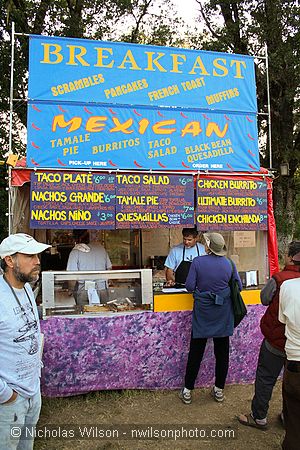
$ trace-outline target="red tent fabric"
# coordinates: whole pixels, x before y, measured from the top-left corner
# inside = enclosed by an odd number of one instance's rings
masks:
[[[26,182],[30,182],[30,178],[31,170],[26,168],[26,157],[23,157],[23,158],[17,161],[15,168],[12,169],[11,174],[11,186],[16,186],[14,187],[23,186]]]
[[[273,201],[273,197],[272,180],[267,179],[268,185],[267,195],[268,203],[268,257],[270,273],[270,276],[279,271],[278,250],[277,238],[276,231],[276,226],[274,214]]]

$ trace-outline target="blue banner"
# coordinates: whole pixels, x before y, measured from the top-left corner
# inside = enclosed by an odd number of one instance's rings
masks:
[[[254,64],[254,59],[249,56],[223,53],[116,42],[109,42],[81,39],[41,36],[31,35],[30,39],[29,80],[29,99],[62,102],[104,103],[166,107],[197,108],[208,110],[234,111],[249,113],[257,113],[257,108]]]
[[[176,108],[165,109],[111,105],[102,106],[78,104],[58,104],[39,102],[29,102],[28,115],[28,127],[27,166],[39,168],[63,168],[125,169],[180,170],[246,171],[259,171],[259,159],[256,115],[212,111],[205,113],[195,110],[180,110]]]

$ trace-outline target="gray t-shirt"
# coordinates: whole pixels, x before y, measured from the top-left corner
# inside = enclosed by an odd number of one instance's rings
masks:
[[[0,367],[0,403],[6,402],[11,396],[14,390],[26,398],[31,398],[40,390],[40,383],[41,361],[40,357],[41,337],[38,313],[32,290],[28,283],[24,284],[30,300],[29,300],[24,289],[13,289],[25,311],[24,315],[6,282],[1,275],[0,277],[0,357],[1,362]]]
[[[67,265],[67,270],[70,271],[94,271],[92,270],[102,271],[111,269],[112,264],[108,255],[106,251],[102,245],[98,243],[91,243],[87,245],[91,250],[88,252],[83,252],[79,250],[74,248],[70,253]],[[96,289],[100,290],[105,289],[106,285],[105,281],[98,281],[96,285]],[[79,281],[78,290],[84,290],[84,281]]]

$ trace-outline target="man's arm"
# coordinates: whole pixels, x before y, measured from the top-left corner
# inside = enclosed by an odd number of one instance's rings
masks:
[[[0,378],[0,404],[6,404],[11,402],[15,400],[18,395],[19,394],[8,386],[7,382]]]
[[[260,294],[261,303],[266,306],[268,306],[272,301],[276,291],[277,287],[277,286],[276,282],[274,278],[270,278],[266,284],[261,291]]]
[[[173,247],[170,251],[166,259],[165,264],[165,273],[166,281],[168,286],[173,286],[175,283],[175,274],[174,270],[176,269],[177,265],[176,254],[175,247]]]
[[[284,313],[285,311],[285,289],[284,282],[280,289],[279,296],[279,310],[278,319],[281,323],[286,324],[286,317]]]
[[[173,269],[166,267],[165,268],[165,274],[167,285],[171,286],[175,284],[175,275]]]

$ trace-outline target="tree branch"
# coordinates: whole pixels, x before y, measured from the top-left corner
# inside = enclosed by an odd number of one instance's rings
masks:
[[[220,35],[212,28],[209,20],[204,10],[203,6],[201,2],[201,0],[196,0],[200,8],[200,12],[203,19],[208,29],[214,38],[219,39],[221,38],[221,35]]]
[[[43,30],[45,17],[47,13],[48,9],[50,5],[48,0],[41,0],[36,13],[35,18],[34,24],[32,30],[33,34],[41,34]]]
[[[147,15],[149,6],[151,5],[152,1],[153,0],[146,0],[143,5],[141,11],[138,18],[135,15],[133,10],[132,9],[132,14],[136,22],[136,25],[131,34],[131,42],[137,42],[138,34],[140,25],[145,15]]]

